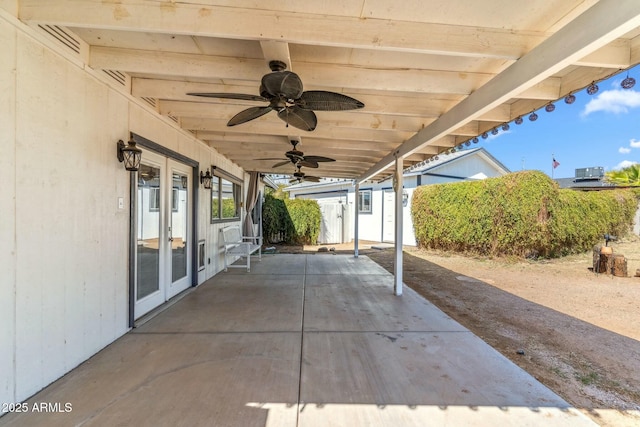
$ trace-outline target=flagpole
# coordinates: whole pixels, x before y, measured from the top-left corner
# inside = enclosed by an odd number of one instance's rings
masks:
[[[552,154],[552,165],[551,174],[551,178],[554,179],[554,162],[555,156],[553,152]]]

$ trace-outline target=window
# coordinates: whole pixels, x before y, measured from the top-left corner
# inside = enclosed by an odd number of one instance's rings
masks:
[[[241,180],[213,166],[213,175],[211,192],[212,208],[211,217],[212,221],[226,221],[240,218],[240,210],[242,194]]]
[[[371,201],[372,197],[372,190],[362,190],[364,191],[359,191],[358,196],[358,213],[372,213],[372,205]]]
[[[150,187],[149,190],[149,211],[159,211],[160,203],[160,191],[159,187]]]
[[[173,188],[172,191],[172,211],[174,212],[178,212],[178,202],[179,192],[178,188]]]

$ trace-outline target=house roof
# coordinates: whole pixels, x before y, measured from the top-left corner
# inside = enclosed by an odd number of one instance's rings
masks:
[[[511,0],[437,0],[429,1],[364,0],[288,1],[221,1],[183,0],[179,2],[124,0],[115,2],[51,0],[18,0],[4,3],[21,21],[42,31],[44,36],[61,40],[77,52],[77,62],[174,122],[248,171],[291,173],[292,165],[272,166],[285,155],[292,139],[302,141],[298,147],[307,155],[328,156],[337,160],[322,164],[313,175],[364,180],[373,176],[379,181],[389,176],[396,158],[407,168],[457,146],[482,133],[488,132],[580,89],[640,62],[640,3],[636,0],[527,0],[527,7]],[[258,94],[262,76],[269,72],[267,62],[278,59],[300,76],[305,89],[340,92],[364,102],[365,107],[354,111],[317,111],[318,127],[310,133],[284,124],[273,111],[245,124],[227,127],[228,120],[244,108],[268,105],[263,101],[198,97],[187,94],[196,92]]]
[[[467,149],[441,156],[412,171],[405,171],[404,177],[408,177],[420,175],[436,174],[438,169],[446,165],[449,165],[471,156],[481,156],[485,158],[503,173],[510,173],[509,169],[505,166],[482,147],[475,147],[477,148]],[[330,180],[324,180],[318,183],[305,181],[287,187],[287,191],[293,190],[313,188],[333,187],[342,185],[347,186],[353,186],[353,180],[337,179]],[[461,179],[473,179],[473,177],[455,177]]]
[[[483,147],[475,147],[477,148],[459,150],[449,154],[436,156],[422,166],[409,171],[404,174],[404,176],[410,176],[427,174],[442,166],[446,165],[468,156],[475,155],[481,155],[494,165],[504,173],[510,173],[509,169],[492,155]]]

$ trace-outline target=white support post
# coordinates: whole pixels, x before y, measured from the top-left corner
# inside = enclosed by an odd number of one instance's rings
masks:
[[[403,160],[400,156],[396,158],[394,175],[395,177],[395,183],[394,187],[395,193],[395,247],[394,270],[394,294],[401,297],[403,289],[403,254],[402,250],[403,246],[403,203],[402,199],[403,185]]]
[[[355,210],[354,216],[355,220],[354,229],[354,257],[358,259],[359,253],[358,254],[359,231],[359,192],[360,184],[356,182],[355,187],[355,195],[354,212]]]

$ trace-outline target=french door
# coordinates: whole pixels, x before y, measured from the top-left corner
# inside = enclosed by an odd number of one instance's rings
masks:
[[[142,161],[138,173],[136,211],[136,228],[137,238],[135,262],[136,273],[135,290],[134,317],[138,318],[163,303],[190,286],[193,258],[190,241],[192,222],[192,168],[186,165],[161,155],[144,150],[142,156]]]

